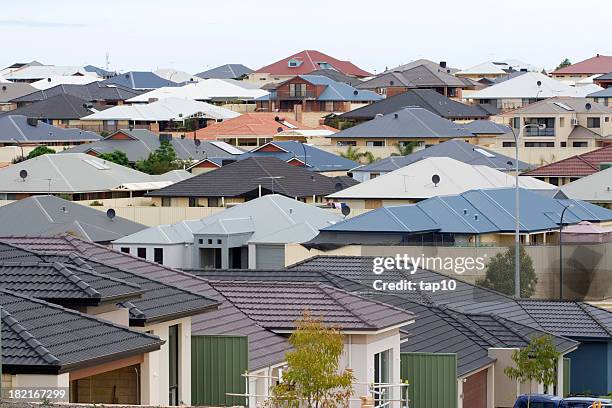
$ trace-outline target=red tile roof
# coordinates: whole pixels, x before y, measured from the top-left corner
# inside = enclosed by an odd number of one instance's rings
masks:
[[[367,77],[373,75],[368,72],[358,67],[349,61],[342,61],[315,50],[304,50],[272,64],[263,67],[255,71],[255,73],[267,73],[275,75],[300,75],[307,74],[313,71],[323,68],[317,64],[323,62],[331,65],[336,70],[346,75],[358,77]],[[289,67],[288,63],[292,58],[302,62],[298,67]]]
[[[545,176],[574,177],[584,177],[600,171],[599,164],[606,162],[612,162],[612,144],[593,151],[579,155],[573,156],[563,160],[539,167],[533,170],[522,173],[523,175],[540,177]]]
[[[603,74],[612,72],[612,56],[606,56],[597,54],[596,56],[557,70],[551,73],[556,74],[587,74],[591,75],[596,74]]]

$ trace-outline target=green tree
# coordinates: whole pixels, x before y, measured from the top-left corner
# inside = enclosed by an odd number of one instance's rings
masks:
[[[498,291],[507,295],[513,295],[515,282],[515,247],[513,246],[506,251],[498,254],[491,258],[488,264],[485,278],[477,281],[478,285]],[[533,262],[530,256],[529,256],[521,245],[519,254],[520,256],[520,281],[521,289],[520,293],[522,298],[530,298],[535,292],[535,288],[538,280],[533,266]]]
[[[515,350],[512,355],[512,359],[516,367],[506,367],[503,372],[511,379],[517,380],[521,383],[530,383],[530,391],[528,394],[528,402],[527,407],[530,408],[531,387],[534,381],[538,384],[543,384],[545,388],[556,384],[557,378],[557,362],[561,354],[557,351],[551,336],[545,335],[546,336],[534,337],[526,347],[520,350]]]
[[[102,153],[98,155],[98,158],[118,164],[124,166],[128,166],[129,164],[128,158],[126,154],[122,151],[114,150],[114,151],[107,153]]]
[[[398,143],[394,145],[397,151],[397,152],[392,153],[391,156],[406,156],[412,153],[413,153],[414,149],[418,146],[418,142],[405,142],[403,143]]]
[[[368,151],[362,152],[356,147],[352,146],[348,146],[347,151],[345,152],[340,152],[339,155],[344,158],[354,161],[359,162],[371,163],[378,159],[373,155],[373,153]]]
[[[328,408],[348,406],[348,401],[352,393],[352,382],[354,378],[351,370],[339,371],[339,360],[343,351],[343,336],[338,328],[325,326],[321,320],[312,316],[306,311],[301,319],[296,322],[296,329],[289,338],[293,350],[286,353],[287,369],[283,372],[282,381],[277,385],[271,386],[271,396],[266,405],[272,407],[295,408],[301,407],[314,408]]]
[[[572,65],[572,64],[568,58],[563,59],[565,60],[560,61],[562,62],[556,67],[556,70]]]
[[[27,155],[27,159],[31,159],[45,154],[54,154],[57,152],[53,149],[49,148],[46,146],[39,146],[34,149]]]
[[[176,153],[170,142],[165,140],[161,142],[159,147],[144,160],[140,160],[136,162],[136,169],[148,174],[158,175],[173,170],[182,169],[185,163],[177,157]]]

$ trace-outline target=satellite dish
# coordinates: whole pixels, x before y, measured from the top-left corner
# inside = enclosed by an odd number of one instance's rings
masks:
[[[19,172],[19,175],[22,179],[24,182],[28,175],[28,174],[27,170],[23,169]]]
[[[587,102],[585,105],[585,109],[588,111],[591,110],[592,106],[591,104]]]
[[[358,90],[354,90],[353,93],[355,96],[358,95],[359,91]]]
[[[342,213],[345,217],[349,215],[351,211],[350,207],[348,205],[342,204],[341,207],[341,211]]]
[[[537,81],[537,85],[539,88],[542,84],[542,82],[541,81]]]
[[[392,80],[388,83],[392,86],[394,85],[394,81]]]
[[[437,185],[440,181],[440,176],[436,174],[434,174],[431,179],[434,184],[434,186],[438,187],[437,186]]]
[[[195,139],[194,142],[195,146],[198,147],[202,144],[201,143],[200,139]]]
[[[111,221],[115,218],[116,214],[115,210],[111,208],[109,208],[106,213],[106,215]]]

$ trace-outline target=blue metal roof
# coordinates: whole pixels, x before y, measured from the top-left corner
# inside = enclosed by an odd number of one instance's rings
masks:
[[[338,82],[328,77],[321,75],[299,75],[300,78],[316,86],[324,86],[327,88],[315,99],[319,101],[340,101],[363,102],[378,101],[384,99],[382,96],[372,91],[358,89],[345,83]],[[264,100],[274,99],[274,91],[272,91],[270,95],[266,95],[256,99],[258,100],[266,101]]]
[[[435,231],[442,233],[478,234],[515,231],[515,191],[512,187],[503,189],[473,190],[457,195],[433,197],[412,205],[398,206],[377,209],[326,228],[321,231],[348,232],[386,232],[409,233]],[[520,189],[520,228],[522,232],[533,232],[559,229],[560,214],[567,205],[574,205],[564,214],[564,223],[573,224],[582,221],[600,222],[612,220],[612,211],[580,200],[554,199],[526,189]]]
[[[162,87],[175,87],[180,86],[178,83],[165,79],[152,72],[142,71],[131,71],[126,73],[120,74],[105,80],[100,83],[103,84],[112,84],[125,86],[134,89],[156,89]]]
[[[612,97],[612,87],[609,87],[593,93],[587,95],[587,97],[592,98],[601,97],[599,98],[604,98],[608,97],[608,98]]]

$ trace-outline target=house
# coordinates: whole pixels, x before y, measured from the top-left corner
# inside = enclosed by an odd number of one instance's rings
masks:
[[[612,108],[612,87],[608,87],[599,91],[588,94],[586,97],[595,102],[611,108]]]
[[[180,86],[179,83],[163,78],[153,72],[143,71],[131,71],[125,73],[116,75],[101,82],[104,85],[118,85],[130,88],[136,90],[150,90],[165,87],[176,87]]]
[[[163,132],[168,133],[176,132],[180,133],[191,132],[206,126],[207,122],[214,122],[237,117],[241,114],[231,110],[205,102],[196,101],[191,99],[179,98],[174,97],[155,101],[145,104],[119,105],[84,116],[82,120],[86,129],[94,129],[100,132],[113,132],[124,128],[135,127],[149,130],[155,133]]]
[[[593,149],[612,142],[612,108],[590,101],[586,98],[564,97],[553,97],[498,115],[502,121],[514,127],[518,135],[518,126],[532,125],[523,129],[521,135],[525,148],[550,148],[554,147],[569,148],[588,148]],[[512,133],[507,132],[506,136],[498,138],[497,145],[504,147],[513,147],[515,142]]]
[[[0,223],[2,227],[2,234],[19,236],[26,235],[53,235],[61,233],[70,233],[85,240],[103,244],[108,244],[114,240],[137,232],[147,228],[143,225],[120,217],[115,217],[89,206],[79,204],[50,195],[42,195],[40,196],[32,196],[0,207]]]
[[[478,138],[458,124],[445,119],[426,109],[418,107],[407,107],[349,128],[329,136],[337,146],[353,146],[365,148],[372,147],[391,147],[396,144],[413,142],[421,146],[430,146],[451,139],[460,138],[469,142],[479,143]]]
[[[83,67],[85,71],[93,73],[99,77],[103,79],[107,79],[111,77],[116,76],[118,73],[114,71],[110,71],[93,65],[86,65]]]
[[[222,207],[251,200],[264,195],[276,193],[308,203],[322,203],[324,197],[335,191],[339,191],[358,182],[348,177],[328,177],[285,162],[275,157],[252,157],[223,166],[216,170],[194,176],[190,179],[148,194],[158,206],[205,207]]]
[[[411,89],[432,89],[441,94],[450,98],[461,98],[463,89],[473,89],[474,85],[471,81],[454,76],[448,73],[446,67],[438,67],[434,68],[429,65],[419,65],[403,71],[384,72],[371,79],[364,81],[356,87],[361,90],[370,90],[384,96],[389,97],[405,92]]]
[[[13,110],[18,106],[14,100],[15,99],[31,93],[37,91],[37,89],[26,83],[18,83],[4,82],[0,81],[0,113]]]
[[[66,66],[44,65],[25,65],[6,74],[3,74],[4,78],[12,82],[22,82],[31,83],[53,77],[62,76],[87,76],[97,78],[97,74],[93,72],[87,71],[83,66]]]
[[[558,186],[562,186],[605,169],[612,163],[612,144],[586,153],[577,155],[555,162],[541,166],[523,173],[523,175],[531,176]]]
[[[392,156],[378,160],[372,163],[353,168],[351,171],[353,178],[361,182],[366,181],[391,172],[404,167],[421,160],[431,157],[447,157],[464,163],[470,165],[481,165],[489,167],[502,172],[512,172],[515,168],[515,159],[510,157],[499,154],[480,146],[471,144],[461,140],[450,140],[448,141],[419,150],[405,156]],[[528,169],[529,165],[523,162],[519,162],[519,170],[523,171]]]
[[[411,163],[398,169],[334,193],[328,195],[326,199],[344,203],[355,209],[371,209],[386,206],[413,203],[432,197],[443,195],[459,194],[472,189],[483,189],[509,187],[514,185],[516,179],[507,173],[499,171],[486,165],[472,165],[447,157],[428,157]],[[553,190],[554,186],[531,177],[519,177],[519,186],[524,188],[546,190]]]
[[[162,141],[167,140],[172,146],[178,158],[182,160],[195,161],[209,159],[220,166],[223,160],[234,159],[243,152],[223,142],[200,142],[196,144],[195,140],[186,138],[169,138],[165,136],[156,134],[146,129],[121,129],[96,142],[78,146],[65,150],[59,153],[85,153],[92,156],[119,151],[126,154],[130,167],[134,167],[137,161],[147,159],[151,153],[160,147]]]
[[[39,347],[35,349],[48,364],[57,365],[47,372],[40,372],[22,386],[58,386],[70,388],[70,402],[139,404],[165,406],[182,404],[191,405],[191,329],[192,317],[218,308],[218,301],[149,276],[134,268],[135,258],[69,235],[51,237],[16,237],[2,238],[0,254],[1,264],[0,273],[11,279],[0,279],[0,289],[9,286],[30,296],[80,311],[61,319],[53,316],[59,312],[42,314],[43,310],[30,307],[30,312],[23,314],[25,327],[31,327],[42,341],[47,341],[52,347],[49,354]],[[15,387],[21,385],[18,371],[10,380]],[[63,373],[52,353],[58,352],[59,363],[67,364]],[[73,372],[70,365],[81,360],[85,363]],[[24,341],[29,338],[21,328],[13,325],[13,331],[24,334]],[[21,365],[27,365],[21,348],[19,356]],[[3,338],[3,353],[7,352],[5,338],[14,339],[12,335]],[[66,324],[49,325],[53,321],[66,322]],[[89,353],[90,349],[103,351],[96,354]],[[97,326],[96,321],[102,322],[107,328]],[[65,342],[75,346],[59,347]],[[139,351],[130,353],[130,347]],[[3,367],[8,360],[3,357]],[[3,335],[7,328],[3,323]],[[38,346],[34,341],[27,344]],[[71,352],[83,349],[82,353]],[[87,364],[92,359],[95,364]]]
[[[612,71],[609,71],[611,72],[601,75],[599,75],[594,78],[593,77],[593,82],[598,85],[605,89],[611,87],[612,87]]]
[[[0,199],[7,200],[18,200],[35,195],[48,194],[60,195],[64,198],[75,201],[88,200],[96,200],[108,198],[126,198],[143,196],[147,191],[161,188],[192,176],[184,170],[176,170],[160,175],[151,175],[82,153],[67,153],[65,154],[46,154],[0,169]]]
[[[479,80],[485,78],[491,80],[496,80],[514,72],[540,72],[541,70],[534,66],[518,60],[503,60],[499,61],[487,61],[457,72],[454,74],[458,77],[469,78],[475,80]]]
[[[538,101],[555,97],[576,97],[583,98],[587,95],[600,89],[595,85],[576,87],[569,86],[559,81],[537,72],[529,72],[493,85],[478,91],[465,91],[462,98],[473,103],[490,104],[503,111],[520,108]]]
[[[81,118],[90,115],[94,112],[92,107],[86,100],[67,94],[60,94],[50,98],[29,104],[29,105],[18,108],[0,115],[22,115],[29,118],[33,118],[57,127],[78,127],[81,123]]]
[[[362,83],[362,79],[352,76],[348,75],[334,69],[326,68],[328,69],[319,69],[311,72],[307,75],[320,76],[324,76],[332,80],[337,82],[346,84],[355,88],[358,84]],[[274,86],[274,84],[271,85]]]
[[[593,203],[612,209],[612,163],[608,166],[604,165],[602,170],[598,171],[586,176],[580,178],[562,186],[560,190],[566,196],[573,199],[577,199],[587,201]]]
[[[453,75],[460,70],[457,68],[449,67],[446,61],[435,62],[428,59],[418,59],[405,64],[404,64],[388,69],[386,68],[383,73],[408,71],[408,70],[418,66],[426,66],[433,70],[442,69],[447,73]]]
[[[512,129],[508,126],[501,124],[488,120],[481,119],[468,122],[463,124],[464,128],[471,132],[479,137],[484,138],[490,139],[497,138],[510,134]]]
[[[489,109],[493,107],[478,105],[469,105],[458,102],[447,97],[431,89],[411,89],[411,90],[392,96],[362,107],[340,114],[337,118],[338,121],[348,121],[352,123],[359,123],[376,118],[377,115],[385,115],[396,112],[407,107],[420,107],[446,119],[453,121],[464,121],[482,119],[487,119],[491,116],[500,112],[495,108]]]
[[[197,82],[202,80],[198,76],[190,74],[184,71],[178,70],[171,68],[158,68],[153,73],[158,76],[167,80],[177,83],[181,84]]]
[[[30,83],[35,88],[41,90],[45,90],[49,88],[64,84],[85,85],[96,82],[102,81],[102,79],[92,75],[85,75],[83,76],[52,76]]]
[[[248,79],[251,82],[262,84],[273,82],[282,82],[299,75],[305,75],[320,69],[333,69],[347,75],[358,78],[363,78],[371,76],[370,72],[365,71],[349,61],[342,61],[318,51],[314,50],[304,50],[259,69],[249,74]]]
[[[300,75],[278,84],[275,88],[270,90],[270,94],[257,99],[256,104],[258,111],[277,112],[292,112],[298,109],[305,113],[314,112],[321,113],[346,112],[382,99],[384,98],[373,91],[357,89],[345,83],[335,81],[326,76],[309,74],[307,75]]]
[[[242,64],[225,64],[196,74],[196,76],[205,79],[243,79],[247,77],[247,76],[254,71]]]
[[[598,74],[600,75],[612,72],[612,56],[607,56],[598,54],[595,56],[587,59],[556,70],[551,72],[551,76],[556,79],[580,79],[592,76]]]
[[[126,253],[145,255],[147,259],[175,268],[183,269],[204,268],[250,268],[283,268],[285,264],[285,244],[306,242],[318,235],[318,230],[341,220],[343,216],[278,194],[271,194],[235,206],[201,220],[190,220],[171,225],[162,225],[138,231],[113,241],[113,247]]]
[[[31,66],[39,66],[44,65],[39,62],[32,60],[34,61],[26,62],[17,62],[10,65],[4,68],[0,69],[0,76],[4,77],[5,76],[13,72],[26,67]]]

